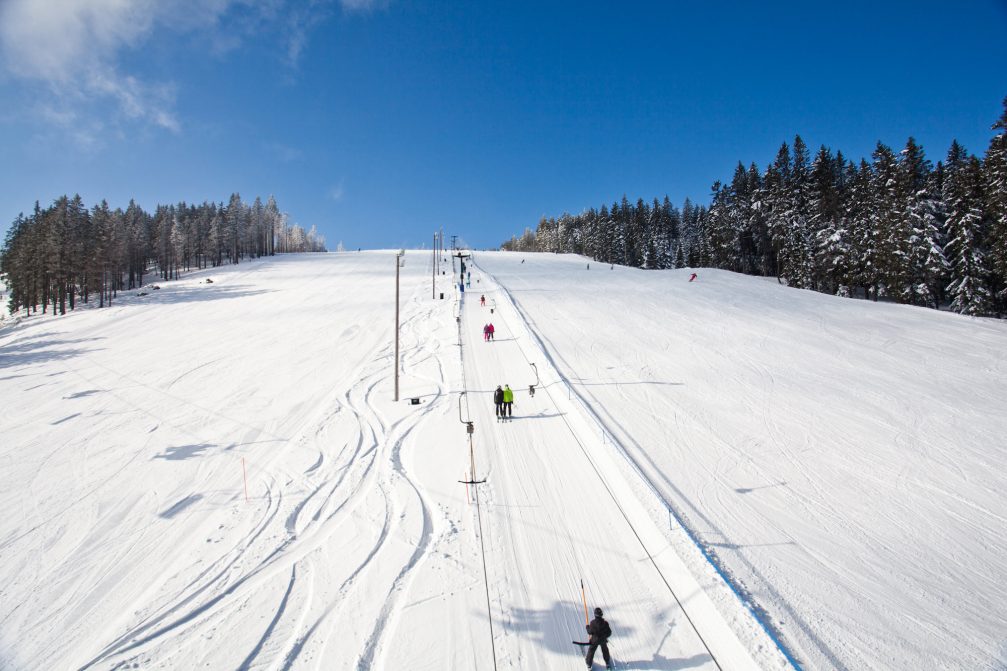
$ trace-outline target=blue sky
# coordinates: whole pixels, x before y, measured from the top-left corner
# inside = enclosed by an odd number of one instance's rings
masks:
[[[225,200],[236,190],[248,201],[273,194],[293,223],[317,227],[332,248],[418,246],[441,227],[476,247],[492,247],[540,219],[618,199],[662,196],[708,203],[711,182],[729,179],[738,160],[764,167],[781,143],[799,133],[813,150],[823,143],[853,158],[869,155],[878,139],[899,149],[912,134],[936,163],[955,137],[971,152],[983,154],[1007,91],[1007,1],[943,2],[739,3],[332,0],[0,0],[0,229],[39,200],[44,204],[64,193],[80,193],[90,206],[102,198],[124,207],[132,197],[149,210],[158,202]]]

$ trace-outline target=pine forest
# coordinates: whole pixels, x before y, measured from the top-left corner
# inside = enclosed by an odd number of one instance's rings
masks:
[[[1007,313],[1007,97],[1002,117],[993,125],[994,135],[982,160],[954,141],[943,160],[933,165],[912,137],[898,153],[879,141],[869,160],[852,161],[822,145],[813,157],[800,136],[782,146],[765,170],[739,163],[729,183],[714,182],[710,205],[697,205],[687,198],[680,209],[665,199],[622,201],[573,215],[542,219],[536,228],[503,244],[502,249],[581,253],[600,262],[652,269],[714,267],[753,275],[772,276],[791,286],[849,297],[887,300],[974,315],[1003,316]]]
[[[126,209],[111,209],[105,200],[89,210],[79,196],[61,196],[44,210],[37,202],[31,216],[20,215],[9,228],[0,257],[0,272],[9,289],[9,311],[45,312],[51,307],[53,314],[64,314],[81,302],[109,306],[118,292],[142,287],[148,273],[162,280],[176,279],[183,270],[217,266],[276,253],[325,251],[324,239],[314,230],[288,224],[272,196],[264,205],[259,197],[249,206],[235,192],[226,205],[205,202],[201,205],[158,205],[152,216],[131,200]]]

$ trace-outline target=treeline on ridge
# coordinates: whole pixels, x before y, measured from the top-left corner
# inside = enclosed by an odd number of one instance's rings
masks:
[[[78,300],[87,303],[96,298],[100,307],[109,305],[118,291],[142,287],[145,275],[154,272],[163,280],[177,278],[182,270],[210,267],[283,252],[325,252],[325,241],[313,227],[308,231],[297,225],[290,226],[271,196],[264,205],[259,197],[249,206],[235,192],[227,203],[158,205],[152,216],[131,200],[126,209],[111,209],[105,200],[89,210],[79,196],[58,198],[44,210],[37,202],[31,216],[18,215],[8,232],[0,256],[0,272],[10,291],[9,304],[11,314],[20,309],[34,313],[41,306],[44,313],[51,304],[54,314],[73,310]]]
[[[854,162],[822,145],[813,159],[799,135],[789,147],[785,142],[765,171],[739,163],[729,183],[714,182],[710,206],[695,206],[688,198],[680,210],[667,199],[631,203],[626,199],[578,214],[542,219],[536,229],[502,244],[501,249],[580,253],[602,262],[645,268],[715,267],[748,274],[777,277],[788,285],[842,296],[889,300],[950,310],[969,315],[1005,315],[1007,306],[1007,97],[1002,117],[991,127],[996,131],[982,160],[970,154],[955,140],[943,161],[933,166],[912,137],[898,154],[880,141],[870,159]]]

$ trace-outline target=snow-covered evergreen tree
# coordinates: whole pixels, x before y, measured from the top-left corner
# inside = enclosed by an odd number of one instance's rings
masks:
[[[752,163],[748,170],[748,188],[750,193],[748,211],[739,213],[741,217],[747,220],[747,226],[751,232],[754,249],[754,256],[753,263],[756,273],[763,276],[770,276],[776,269],[776,258],[767,218],[768,206],[768,190],[758,171],[756,164]]]
[[[929,162],[925,158],[922,148],[910,137],[899,159],[900,195],[905,204],[905,263],[901,271],[901,278],[904,282],[900,299],[906,302],[939,308],[940,286],[946,284],[948,265],[943,251],[941,230],[943,225],[938,204],[940,197],[935,191]]]
[[[730,190],[717,180],[712,187],[712,203],[704,222],[704,229],[709,251],[709,263],[715,267],[732,269],[736,266],[737,258],[737,233],[733,227],[732,206]]]
[[[765,194],[761,201],[775,259],[775,273],[781,281],[786,275],[784,256],[788,229],[790,205],[791,200],[788,187],[790,181],[791,163],[790,149],[787,143],[783,143],[777,153],[775,160],[767,169],[764,181]]]
[[[875,262],[877,294],[897,299],[904,294],[909,283],[906,247],[908,238],[908,225],[903,194],[900,190],[900,178],[897,160],[891,148],[879,141],[872,155],[872,177],[873,209],[871,226],[876,244]]]
[[[1003,101],[1004,110],[1000,118],[993,124],[992,128],[999,131],[991,141],[984,159],[984,180],[985,208],[989,221],[988,247],[990,268],[993,272],[994,288],[999,305],[998,313],[1007,312],[1007,96]]]
[[[845,269],[849,247],[845,232],[839,225],[841,214],[839,184],[841,171],[830,150],[822,145],[816,155],[811,165],[808,226],[814,237],[815,271],[813,281],[815,288],[831,293],[836,293],[838,281],[837,276],[841,268]]]
[[[946,250],[950,267],[950,282],[947,289],[951,302],[951,309],[962,314],[983,315],[990,311],[992,298],[987,282],[989,273],[981,246],[982,205],[981,190],[981,167],[976,157],[968,157],[964,149],[955,140],[950,148],[945,166],[945,174],[943,194],[947,210],[947,226],[949,239]]]
[[[877,248],[873,214],[874,202],[872,189],[873,175],[871,167],[865,159],[861,159],[859,167],[855,168],[851,165],[852,173],[847,173],[849,188],[844,207],[845,227],[850,233],[850,279],[851,287],[859,287],[862,291],[863,297],[877,299],[877,288],[879,281],[877,265]]]
[[[739,161],[730,185],[731,205],[729,209],[730,225],[736,238],[736,253],[731,269],[742,273],[753,274],[758,273],[758,244],[753,222],[752,199],[754,190],[758,187],[758,175],[756,170],[754,186],[749,172]]]

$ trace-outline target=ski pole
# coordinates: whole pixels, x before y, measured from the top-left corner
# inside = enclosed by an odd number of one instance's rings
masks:
[[[586,595],[583,580],[581,578],[582,598],[585,615],[585,624],[589,626],[589,619],[587,606],[586,601]]]

